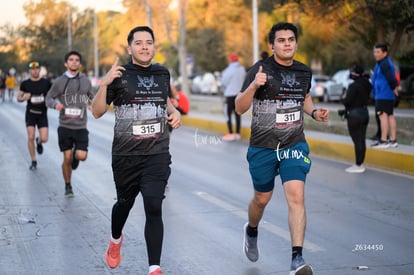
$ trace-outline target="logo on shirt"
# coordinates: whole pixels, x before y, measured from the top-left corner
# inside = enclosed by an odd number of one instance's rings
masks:
[[[289,85],[287,86],[292,87],[296,85],[300,85],[301,84],[297,81],[296,80],[296,75],[294,74],[289,75],[287,74],[281,73],[282,81],[282,85]]]
[[[154,87],[158,87],[159,86],[158,84],[154,82],[154,76],[148,77],[142,77],[138,75],[137,77],[139,82],[138,83],[138,87],[141,88],[143,87],[149,90]]]

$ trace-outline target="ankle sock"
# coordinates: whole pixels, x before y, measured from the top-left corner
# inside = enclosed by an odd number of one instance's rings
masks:
[[[303,247],[298,246],[294,246],[293,248],[292,246],[292,261],[296,256],[300,255],[298,256],[302,256],[302,253]]]
[[[258,233],[258,227],[252,227],[249,225],[247,225],[246,232],[249,237],[257,237]]]
[[[159,268],[161,267],[158,265],[152,265],[150,266],[149,267],[149,273],[153,272],[154,271]]]
[[[120,237],[116,239],[111,236],[111,242],[116,243],[114,244],[119,244],[121,241],[121,237]]]

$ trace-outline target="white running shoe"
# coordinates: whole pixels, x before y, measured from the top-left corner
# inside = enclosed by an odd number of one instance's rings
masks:
[[[364,165],[353,165],[345,169],[346,172],[351,173],[361,173],[365,172],[366,169],[365,169]]]

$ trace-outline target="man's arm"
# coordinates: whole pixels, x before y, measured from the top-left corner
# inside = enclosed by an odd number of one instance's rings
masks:
[[[169,125],[174,128],[177,128],[181,126],[181,115],[179,111],[174,107],[170,99],[171,98],[167,98],[167,105],[168,121]]]
[[[95,118],[99,118],[108,110],[109,106],[106,102],[107,90],[107,85],[102,84],[99,88],[97,93],[92,101],[92,113]]]
[[[64,105],[57,99],[59,92],[60,78],[58,78],[52,85],[48,92],[47,93],[45,100],[45,103],[46,107],[58,110],[59,111],[63,109],[64,109]]]
[[[247,111],[250,107],[254,97],[255,93],[261,86],[265,84],[267,80],[267,76],[263,71],[262,66],[260,66],[258,72],[256,73],[255,78],[245,90],[237,95],[235,101],[235,109],[237,114],[241,115]]]
[[[117,57],[114,63],[109,71],[102,81],[102,82],[92,102],[92,113],[95,118],[99,118],[108,110],[109,106],[106,102],[107,92],[107,87],[112,83],[115,78],[118,78],[122,76],[122,71],[126,70],[125,69],[124,67],[118,65],[119,61],[119,58]]]
[[[19,90],[17,97],[17,101],[19,102],[23,102],[29,100],[31,96],[31,94],[29,93],[27,93],[21,90]]]

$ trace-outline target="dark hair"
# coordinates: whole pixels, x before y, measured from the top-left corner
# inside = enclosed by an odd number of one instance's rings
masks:
[[[354,65],[351,69],[351,72],[353,72],[359,75],[363,75],[364,71],[365,71],[364,67],[360,64],[358,64]]]
[[[139,32],[146,32],[150,33],[150,34],[154,42],[155,40],[154,33],[152,29],[150,27],[146,26],[138,26],[134,28],[129,32],[127,39],[128,45],[132,45],[131,44],[133,40],[134,33]]]
[[[386,43],[376,43],[374,46],[375,49],[380,49],[384,52],[388,52],[388,47]]]
[[[260,55],[262,60],[264,60],[268,58],[269,56],[268,52],[266,51],[262,51]]]
[[[71,51],[67,53],[66,53],[64,57],[64,59],[65,63],[66,63],[71,55],[75,55],[79,57],[81,63],[82,61],[82,57],[80,53],[76,51]]]
[[[275,34],[277,31],[284,30],[291,30],[294,34],[296,40],[297,40],[298,32],[297,27],[291,23],[285,22],[281,22],[283,23],[278,23],[272,26],[268,36],[269,42],[271,44],[273,44],[275,39]]]
[[[350,69],[350,73],[349,78],[354,79],[354,80],[364,75],[364,71],[365,71],[364,67],[360,64],[356,64]]]

